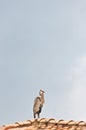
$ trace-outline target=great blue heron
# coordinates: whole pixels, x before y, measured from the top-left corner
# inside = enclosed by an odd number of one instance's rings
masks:
[[[40,115],[43,105],[45,101],[44,98],[44,93],[46,93],[42,90],[40,90],[39,93],[40,96],[38,97],[36,97],[35,101],[34,99],[33,112],[34,118],[36,118],[36,114],[37,115],[39,119]]]

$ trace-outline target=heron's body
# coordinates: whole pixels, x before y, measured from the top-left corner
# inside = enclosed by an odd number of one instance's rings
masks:
[[[36,118],[36,115],[38,115],[38,119],[41,112],[43,105],[45,101],[44,100],[44,91],[40,90],[39,95],[40,93],[40,97],[36,97],[36,98],[34,102],[33,109],[34,118]]]

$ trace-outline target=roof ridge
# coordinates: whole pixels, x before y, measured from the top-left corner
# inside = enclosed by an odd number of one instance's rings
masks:
[[[17,128],[21,128],[33,126],[46,128],[50,128],[51,130],[52,127],[56,127],[57,129],[58,126],[63,128],[64,127],[69,127],[67,128],[73,127],[77,127],[75,128],[81,127],[79,128],[84,127],[85,127],[86,130],[86,122],[84,121],[76,121],[72,120],[66,121],[62,119],[61,120],[57,120],[53,118],[48,118],[50,119],[46,118],[39,118],[41,119],[36,119],[28,120],[20,122],[17,122],[13,124],[5,125],[3,126],[4,130],[7,130]]]

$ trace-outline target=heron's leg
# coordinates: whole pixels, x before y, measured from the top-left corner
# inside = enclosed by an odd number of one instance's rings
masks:
[[[34,112],[34,118],[36,118],[36,114]]]
[[[38,111],[38,118],[40,118],[40,113]]]

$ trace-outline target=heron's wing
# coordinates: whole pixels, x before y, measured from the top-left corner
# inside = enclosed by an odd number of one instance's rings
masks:
[[[35,113],[39,111],[40,110],[41,102],[40,97],[37,97],[34,102],[33,109],[34,114]]]

